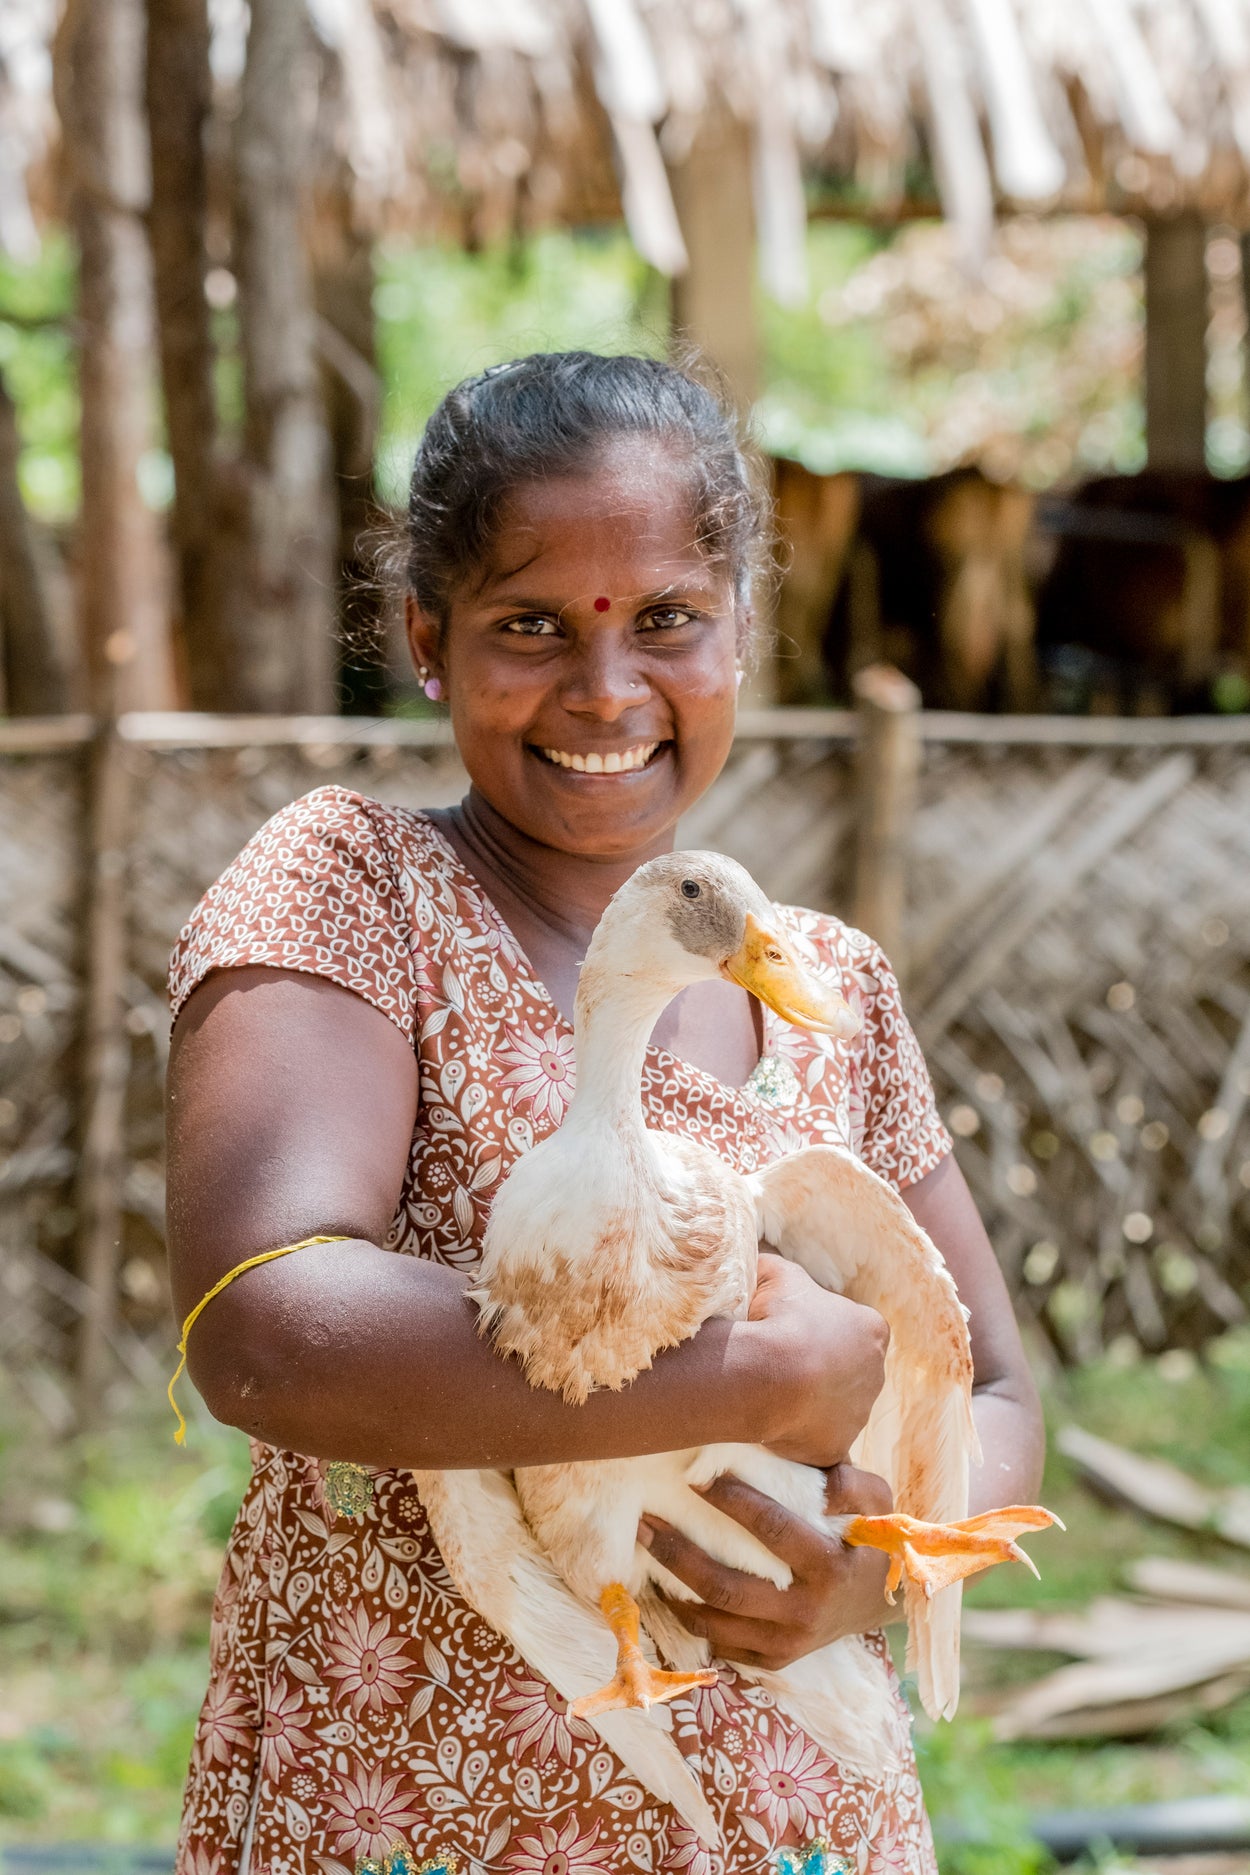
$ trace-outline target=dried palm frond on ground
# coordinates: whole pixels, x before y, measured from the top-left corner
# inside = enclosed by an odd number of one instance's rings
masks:
[[[994,1735],[1003,1740],[1130,1737],[1158,1731],[1174,1721],[1227,1708],[1250,1693],[1250,1574],[1164,1556],[1134,1557],[1122,1572],[1133,1596],[1101,1595],[1079,1610],[1042,1607],[969,1610],[964,1623],[968,1639],[987,1648],[1068,1656],[1073,1661],[984,1704],[994,1712]],[[1246,1486],[1212,1488],[1160,1458],[1146,1458],[1073,1425],[1062,1428],[1055,1443],[1091,1489],[1139,1514],[1243,1548],[1250,1547]]]

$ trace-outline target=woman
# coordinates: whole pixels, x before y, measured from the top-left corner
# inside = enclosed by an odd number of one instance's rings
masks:
[[[253,1435],[255,1470],[229,1549],[214,1619],[211,1684],[194,1749],[183,1828],[182,1869],[351,1871],[401,1841],[418,1861],[439,1847],[511,1875],[708,1870],[707,1854],[684,1825],[630,1784],[598,1740],[450,1590],[407,1469],[499,1467],[672,1449],[673,1444],[752,1439],[828,1470],[831,1509],[882,1510],[886,1488],[845,1461],[882,1381],[882,1322],[769,1257],[747,1322],[711,1322],[627,1389],[569,1408],[483,1344],[465,1290],[494,1188],[519,1153],[559,1122],[567,1101],[576,969],[608,897],[642,861],[672,847],[677,821],[718,776],[730,747],[764,518],[730,420],[704,388],[654,360],[571,354],[527,358],[458,387],[432,418],[414,464],[408,518],[408,632],[426,692],[445,698],[472,789],[457,810],[414,815],[326,787],[274,817],[209,893],[181,936],[171,969],[176,1022],[169,1094],[171,1260],[179,1316],[241,1260],[315,1235],[333,1236],[233,1281],[190,1336],[190,1370],[213,1413]],[[762,1062],[759,1008],[727,982],[686,992],[657,1028],[643,1085],[650,1120],[704,1140],[746,1171],[803,1140],[842,1139],[895,1184],[945,1254],[971,1312],[984,1466],[973,1480],[974,1509],[1033,1496],[1041,1463],[1039,1414],[1001,1277],[957,1167],[888,966],[870,941],[830,918],[794,913],[796,939],[858,999],[865,1029],[849,1050],[796,1034],[785,1064]],[[726,1871],[764,1868],[780,1845],[828,1840],[855,1870],[932,1870],[932,1851],[912,1761],[882,1789],[843,1774],[761,1694],[724,1673],[718,1687],[674,1708],[677,1741],[697,1763],[723,1829]],[[882,1556],[838,1550],[750,1489],[725,1479],[713,1499],[793,1566],[787,1592],[721,1567],[658,1523],[639,1535],[701,1599],[681,1614],[722,1660],[782,1664],[847,1632],[874,1633],[885,1621]],[[368,1467],[372,1489],[360,1518],[337,1516],[323,1485],[332,1459]]]

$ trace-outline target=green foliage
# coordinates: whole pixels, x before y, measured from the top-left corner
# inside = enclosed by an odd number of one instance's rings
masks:
[[[246,1440],[202,1420],[197,1423],[193,1456],[173,1448],[167,1418],[132,1417],[61,1446],[50,1441],[9,1400],[0,1401],[0,1837],[172,1842],[196,1715],[205,1684],[208,1618],[221,1552],[248,1473]]]
[[[993,1747],[988,1725],[981,1721],[965,1720],[955,1725],[917,1725],[917,1758],[943,1875],[1041,1875],[1053,1867],[1052,1857],[1031,1837],[1026,1811],[1016,1791],[1010,1755]]]
[[[808,244],[810,292],[802,308],[782,308],[761,295],[761,321],[765,350],[765,388],[755,415],[762,438],[774,452],[798,457],[819,473],[854,466],[884,474],[920,475],[928,469],[928,447],[882,341],[877,322],[864,318],[831,327],[827,311],[859,269],[890,246],[890,236],[853,223],[816,223],[810,230]]]
[[[64,235],[48,235],[36,260],[22,266],[0,254],[0,370],[18,411],[23,450],[19,471],[23,496],[33,512],[48,521],[64,520],[76,511],[79,493],[77,384],[71,327],[74,293],[74,265],[71,247]]]
[[[760,293],[764,388],[754,416],[764,445],[824,471],[847,467],[919,476],[958,460],[982,458],[997,472],[1042,486],[1075,474],[1138,467],[1142,457],[1140,240],[1125,223],[1077,220],[1006,224],[984,278],[976,281],[961,267],[946,229],[926,223],[890,233],[847,222],[815,222],[808,232],[809,293],[803,306],[782,309]],[[385,249],[379,256],[375,303],[388,412],[379,465],[384,494],[400,494],[416,436],[438,397],[461,377],[530,348],[664,349],[667,289],[637,258],[621,231],[549,235],[471,256],[450,248]]]
[[[381,491],[390,499],[401,498],[414,445],[431,410],[453,384],[489,365],[531,350],[572,349],[664,351],[668,296],[663,282],[641,261],[622,234],[610,233],[548,233],[512,247],[469,255],[457,248],[383,248],[378,255],[375,297],[379,358],[387,393],[385,426],[378,454]]]

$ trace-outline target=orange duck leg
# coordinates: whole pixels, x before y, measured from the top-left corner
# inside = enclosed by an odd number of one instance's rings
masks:
[[[607,1711],[622,1708],[645,1708],[674,1699],[693,1688],[715,1684],[718,1676],[712,1669],[683,1673],[670,1672],[651,1666],[641,1650],[638,1604],[622,1585],[614,1583],[603,1589],[599,1603],[618,1645],[617,1671],[612,1681],[606,1686],[571,1703],[570,1712],[574,1717],[589,1718]]]
[[[853,1518],[843,1533],[844,1543],[878,1549],[891,1558],[885,1593],[891,1603],[904,1576],[928,1597],[960,1580],[1006,1561],[1021,1561],[1037,1576],[1036,1567],[1014,1539],[1026,1532],[1063,1524],[1055,1515],[1038,1506],[1008,1506],[948,1525],[923,1522],[900,1513],[883,1516]]]

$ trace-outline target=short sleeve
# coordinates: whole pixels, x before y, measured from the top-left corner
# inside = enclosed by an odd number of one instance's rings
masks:
[[[418,1029],[413,927],[386,832],[392,811],[342,787],[325,787],[302,798],[271,817],[204,896],[179,935],[170,963],[169,990],[175,1018],[194,988],[215,969],[261,965],[322,976],[362,997],[388,1016],[412,1043]]]
[[[862,996],[864,1018],[861,1065],[864,1107],[862,1156],[866,1164],[898,1189],[905,1189],[929,1173],[952,1151],[953,1142],[939,1114],[930,1075],[919,1044],[903,1008],[899,982],[879,946],[863,936],[864,955],[856,963],[865,986]]]

